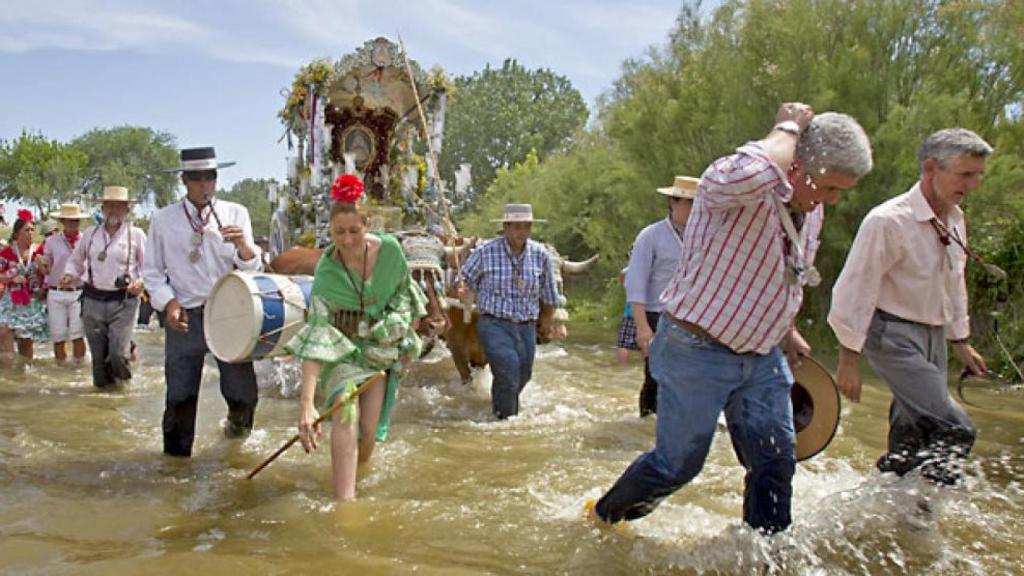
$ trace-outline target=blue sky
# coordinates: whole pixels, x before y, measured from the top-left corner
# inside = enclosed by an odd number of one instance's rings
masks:
[[[13,139],[25,128],[65,142],[97,126],[140,125],[174,133],[180,146],[216,145],[220,159],[238,161],[238,166],[222,171],[221,187],[247,177],[284,177],[286,145],[277,141],[283,130],[275,115],[283,101],[281,94],[300,65],[320,56],[336,59],[375,36],[402,37],[410,56],[426,68],[441,64],[450,75],[468,74],[512,56],[529,68],[545,67],[568,77],[592,107],[596,97],[611,86],[625,58],[641,56],[650,45],[663,45],[681,7],[681,0],[533,0],[504,2],[455,0],[370,1],[358,0],[228,0],[204,2],[181,0],[8,0],[0,11],[0,111],[0,139]]]

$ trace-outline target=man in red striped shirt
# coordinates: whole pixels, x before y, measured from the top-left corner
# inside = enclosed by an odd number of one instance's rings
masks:
[[[780,107],[774,128],[764,139],[741,146],[734,154],[717,160],[704,172],[684,236],[679,269],[661,296],[664,308],[650,352],[651,371],[658,384],[659,403],[656,448],[640,456],[591,510],[593,515],[606,522],[637,519],[648,514],[663,500],[699,474],[710,448],[719,413],[725,411],[734,448],[746,469],[743,521],[769,534],[786,529],[790,525],[791,482],[796,460],[790,393],[793,380],[787,359],[794,364],[811,350],[794,326],[804,286],[821,282],[813,263],[823,219],[823,202],[837,203],[841,192],[854,186],[872,167],[870,142],[854,118],[831,112],[815,116],[807,104],[787,103]]]

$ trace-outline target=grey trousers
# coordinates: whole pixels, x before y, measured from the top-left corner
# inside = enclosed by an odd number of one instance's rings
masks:
[[[164,442],[164,453],[174,456],[187,457],[191,456],[194,439],[198,399],[205,356],[209,351],[204,337],[202,309],[187,311],[189,328],[185,333],[171,330],[168,323],[165,329],[165,372],[166,384],[165,409],[162,422]],[[228,406],[226,435],[230,437],[245,437],[251,432],[258,397],[257,382],[252,362],[228,363],[217,360],[220,376],[220,390]]]
[[[960,477],[960,464],[973,445],[976,433],[974,425],[961,406],[954,401],[949,393],[947,373],[947,344],[943,327],[929,326],[904,320],[878,309],[871,322],[864,348],[870,366],[888,385],[893,395],[889,419],[888,452],[878,460],[879,469],[902,475],[919,466],[923,476],[943,484],[954,484]]]
[[[139,305],[139,297],[132,297],[110,301],[102,301],[83,296],[81,308],[83,327],[90,351],[94,386],[101,388],[112,385],[119,381],[129,380],[132,376],[130,361],[132,336]]]

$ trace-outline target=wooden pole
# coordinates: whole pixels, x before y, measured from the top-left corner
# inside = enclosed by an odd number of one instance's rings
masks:
[[[378,372],[365,380],[356,389],[340,398],[326,411],[319,416],[314,422],[314,426],[323,422],[330,418],[335,412],[355,399],[371,387],[376,384],[384,380],[386,376],[383,372]],[[268,458],[247,475],[247,479],[251,480],[261,471],[300,439],[299,434],[296,434]]]
[[[458,233],[451,219],[448,203],[443,190],[438,165],[438,160],[431,141],[429,128],[420,101],[411,64],[408,58],[400,33],[398,38],[407,73],[415,101],[418,114],[431,161],[430,164],[433,170],[433,175],[438,194],[441,200],[443,211],[443,219],[447,229],[450,245],[455,248],[455,237]],[[455,275],[456,279],[461,279],[459,256],[456,248],[452,250],[455,263]]]

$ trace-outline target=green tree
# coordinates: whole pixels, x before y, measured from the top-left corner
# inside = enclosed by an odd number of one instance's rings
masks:
[[[279,185],[274,179],[254,179],[248,178],[236,182],[229,191],[221,190],[217,192],[217,198],[241,204],[248,209],[253,228],[253,236],[269,236],[269,230],[271,214],[271,205],[268,199],[269,187]]]
[[[152,201],[159,207],[175,201],[179,180],[176,174],[163,171],[178,165],[178,154],[173,136],[165,132],[158,132],[146,127],[123,126],[107,129],[94,129],[75,139],[71,145],[88,155],[88,180],[86,191],[90,197],[98,197],[104,185],[118,185],[128,187],[134,197],[141,202]]]
[[[501,198],[556,202],[542,216],[559,215],[548,233],[573,230],[575,237],[556,235],[558,242],[579,242],[602,253],[602,266],[621,260],[633,236],[664,209],[648,200],[652,187],[669,184],[675,175],[699,176],[711,161],[768,132],[780,101],[804,101],[819,111],[835,110],[854,115],[866,129],[874,147],[875,169],[835,207],[828,207],[817,264],[825,279],[821,287],[807,291],[801,319],[828,349],[835,343],[823,321],[830,303],[830,290],[864,214],[877,204],[908,189],[919,176],[916,155],[921,141],[935,130],[957,125],[974,130],[995,146],[982,186],[964,202],[974,246],[1009,270],[1019,270],[1024,259],[1018,224],[1024,217],[1024,4],[991,0],[726,0],[707,17],[699,16],[699,4],[685,4],[665,46],[651,48],[644,57],[624,62],[621,76],[602,100],[589,136],[575,139],[568,150],[498,177],[478,209],[496,214]],[[1008,311],[1024,308],[1024,292],[993,286],[972,269],[967,279],[975,306],[973,326],[979,340],[990,343],[986,310],[997,308]],[[1024,350],[1024,327],[1007,311],[1002,327],[1012,350]],[[1010,286],[1019,286],[1020,278],[1011,276]],[[988,349],[990,357],[998,355],[993,343]]]
[[[50,208],[62,201],[70,201],[80,193],[79,189],[87,161],[85,154],[55,140],[50,140],[40,134],[34,134],[25,131],[16,140],[8,142],[0,141],[0,198],[34,205],[40,217],[44,219]]]
[[[512,59],[507,59],[499,69],[488,67],[472,76],[455,78],[446,120],[444,146],[440,161],[441,174],[449,183],[454,181],[454,172],[460,163],[472,164],[473,184],[477,191],[486,190],[500,168],[509,168],[524,161],[532,149],[542,161],[555,151],[563,148],[586,122],[588,111],[582,97],[566,78],[546,69],[528,70]]]

